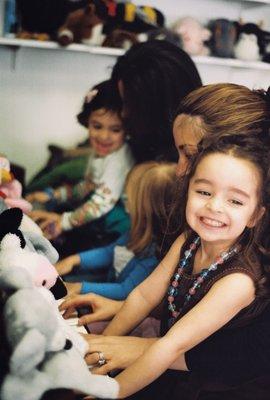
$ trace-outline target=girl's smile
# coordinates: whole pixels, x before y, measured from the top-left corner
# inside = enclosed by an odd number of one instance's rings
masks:
[[[91,147],[92,147],[97,155],[101,157],[104,157],[113,152],[117,151],[124,143],[124,132],[121,121],[117,114],[104,109],[100,109],[92,112],[89,119],[89,139]]]
[[[187,206],[186,209],[186,217],[189,225],[201,238],[202,242],[217,243],[221,244],[226,248],[230,247],[244,231],[246,227],[252,227],[256,222],[260,213],[258,209],[258,195],[261,182],[260,175],[258,169],[249,161],[226,154],[220,153],[213,153],[204,157],[199,163],[191,180],[189,185]]]
[[[225,223],[218,220],[206,217],[200,217],[200,222],[204,225],[209,228],[223,228],[227,226]]]

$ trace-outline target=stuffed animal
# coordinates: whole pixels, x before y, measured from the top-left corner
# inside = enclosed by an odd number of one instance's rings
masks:
[[[7,268],[18,267],[23,268],[28,271],[32,279],[33,284],[38,287],[45,287],[51,290],[57,300],[63,297],[68,293],[62,280],[59,276],[55,268],[47,257],[54,261],[58,259],[58,254],[47,241],[43,236],[39,236],[34,233],[29,232],[25,234],[20,230],[23,214],[19,208],[14,208],[3,211],[0,215],[0,272],[3,273]]]
[[[22,198],[22,186],[20,182],[16,179],[15,179],[10,170],[10,164],[8,160],[4,155],[0,155],[0,195],[4,200],[8,207],[18,207],[22,209],[26,213],[32,210],[32,205],[27,201]]]
[[[5,368],[5,377],[1,376],[2,383],[0,396],[2,400],[12,400],[16,398],[22,400],[39,400],[46,390],[61,388],[72,389],[89,395],[101,398],[116,398],[118,391],[118,385],[116,381],[108,377],[92,375],[79,352],[65,336],[61,324],[59,323],[58,310],[51,306],[54,299],[47,289],[34,287],[29,273],[23,268],[14,267],[8,270],[4,282],[0,274],[0,286],[6,299],[3,305],[3,296],[1,296],[0,318],[2,322],[1,339],[0,344],[1,354],[5,356],[1,362],[8,360],[9,369]],[[29,287],[16,290],[15,293],[9,294],[14,288],[14,275],[20,282],[15,287],[23,284]],[[10,351],[3,347],[7,341],[10,346]]]
[[[6,330],[7,338],[12,349],[12,354],[9,365],[11,373],[19,376],[23,376],[37,366],[44,358],[46,352],[53,352],[70,348],[72,342],[64,336],[61,324],[59,323],[58,314],[46,299],[40,294],[39,289],[33,288],[22,289],[18,290],[7,299],[4,311],[4,316],[6,323]],[[46,291],[48,295],[52,296],[49,291]],[[51,301],[55,300],[52,297]]]
[[[151,7],[143,6],[138,7],[130,2],[123,2],[118,3],[113,1],[97,0],[91,0],[86,7],[69,14],[64,24],[58,30],[58,43],[65,46],[71,43],[82,43],[90,45],[104,45],[104,41],[106,37],[111,35],[116,29],[120,29],[123,36],[123,31],[138,33],[147,31],[156,27],[164,26],[164,16],[160,11]],[[112,37],[110,40],[113,41]]]
[[[76,9],[84,7],[88,2],[88,0],[16,0],[17,10],[20,22],[20,29],[17,35],[17,37],[24,39],[46,40],[55,39],[56,33],[58,29],[64,22],[68,14]]]
[[[270,43],[270,32],[263,30],[259,25],[252,23],[248,23],[244,24],[240,21],[237,26],[238,28],[238,39],[234,49],[235,55],[236,58],[247,61],[256,61],[262,59],[263,61],[267,61],[267,54],[269,51],[267,50]]]
[[[71,389],[84,394],[99,398],[112,399],[117,398],[117,394],[119,389],[117,382],[113,379],[107,376],[92,375],[83,359],[71,348],[70,350],[62,351],[48,355],[38,368],[23,376],[19,376],[8,374],[3,383],[1,391],[1,400],[12,400],[16,399],[25,400],[39,400],[44,393],[49,390],[61,388]]]
[[[209,45],[210,49],[213,56],[228,58],[234,57],[234,46],[237,39],[237,23],[233,21],[226,19],[214,19],[216,20],[211,20],[208,26],[212,33],[211,40],[210,38]]]
[[[12,400],[16,398],[22,400],[39,400],[47,390],[62,388],[72,389],[89,395],[101,398],[117,398],[118,386],[116,381],[106,376],[91,375],[82,355],[65,334],[63,327],[64,322],[58,310],[54,298],[46,288],[37,288],[33,286],[32,278],[27,270],[21,267],[7,268],[0,272],[1,305],[0,310],[1,332],[0,353],[3,357],[0,362],[8,363],[9,369],[5,366],[1,371],[6,375],[1,377],[2,384],[0,396],[1,400]],[[8,341],[10,349],[5,348]],[[77,334],[83,342],[84,338]]]
[[[193,55],[209,55],[209,51],[208,47],[206,47],[204,43],[210,39],[211,33],[208,29],[203,27],[198,20],[192,17],[184,17],[175,22],[172,27],[172,31],[179,35],[182,41],[182,47],[188,54]]]
[[[253,23],[249,23],[243,24],[240,23],[238,26],[238,39],[234,47],[234,54],[236,58],[245,61],[256,61],[260,60],[264,52],[263,32],[259,26]]]

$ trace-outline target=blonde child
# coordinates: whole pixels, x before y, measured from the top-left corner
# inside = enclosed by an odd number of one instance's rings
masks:
[[[180,394],[186,399],[197,398],[196,394],[205,387],[221,391],[226,389],[226,382],[211,382],[211,374],[206,381],[196,380],[196,372],[191,371],[183,376],[178,370],[176,374],[165,373],[166,369],[188,370],[184,357],[184,353],[219,330],[224,328],[231,329],[248,324],[261,313],[268,301],[269,291],[269,242],[268,238],[269,216],[269,158],[267,142],[257,137],[237,137],[233,136],[222,139],[205,149],[192,164],[179,195],[178,201],[179,213],[173,213],[173,221],[180,222],[179,233],[183,232],[176,240],[163,260],[150,276],[133,291],[109,326],[104,331],[104,335],[124,335],[140,322],[164,299],[165,303],[161,327],[162,338],[152,340],[152,345],[146,347],[144,352],[124,371],[116,377],[120,387],[118,398],[125,398],[136,392],[131,398],[138,399],[178,399]],[[110,363],[109,350],[101,355],[90,340],[89,356],[88,361],[104,359],[106,364],[100,362],[99,374],[107,370]],[[217,364],[216,369],[222,369],[222,365]]]
[[[69,257],[59,262],[56,267],[61,276],[74,271],[73,280],[78,281],[76,274],[84,281],[73,283],[67,283],[68,293],[96,293],[112,299],[122,300],[126,298],[130,292],[152,272],[157,265],[160,252],[170,210],[171,201],[175,188],[175,176],[176,164],[152,161],[137,165],[131,171],[128,176],[125,188],[125,204],[131,220],[131,230],[108,246],[89,250]],[[90,282],[87,275],[105,268],[107,272],[106,282],[95,282],[93,276]]]
[[[89,142],[92,150],[90,154],[85,174],[84,180],[74,186],[61,186],[56,189],[48,188],[42,192],[35,192],[26,196],[29,201],[43,204],[56,207],[62,204],[73,205],[73,210],[62,214],[37,210],[32,212],[31,216],[38,221],[49,239],[54,239],[64,232],[80,227],[105,215],[115,206],[121,196],[126,176],[133,164],[133,159],[128,145],[125,141],[125,135],[120,114],[122,105],[120,100],[111,81],[105,81],[94,87],[86,96],[82,111],[78,116],[78,121],[88,128],[89,134]],[[79,207],[74,206],[75,202],[80,202]],[[78,242],[82,239],[78,237]]]

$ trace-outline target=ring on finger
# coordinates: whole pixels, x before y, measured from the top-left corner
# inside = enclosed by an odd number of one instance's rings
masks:
[[[98,351],[98,353],[97,351],[99,357],[98,361],[98,365],[101,366],[103,366],[107,362],[105,357],[103,353],[103,352]]]

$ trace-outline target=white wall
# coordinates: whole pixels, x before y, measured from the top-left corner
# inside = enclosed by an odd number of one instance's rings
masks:
[[[9,159],[26,167],[28,179],[44,164],[48,154],[46,148],[48,143],[54,143],[66,146],[71,146],[85,137],[86,131],[76,121],[75,115],[79,110],[84,95],[88,88],[99,81],[109,77],[111,67],[115,61],[115,57],[102,55],[94,56],[90,54],[70,51],[20,48],[16,51],[0,45],[0,88],[1,92],[0,101],[0,133],[1,141],[0,152],[5,153]],[[158,8],[166,11],[168,23],[174,22],[177,17],[192,15],[204,22],[211,18],[225,17],[236,20],[241,15],[248,15],[249,22],[254,17],[266,16],[266,20],[270,21],[270,6],[258,6],[254,8],[244,8],[241,2],[221,0],[148,0],[144,2],[136,0],[135,3],[154,5]],[[250,87],[267,87],[270,82],[270,70],[264,71],[199,64],[198,68],[204,83],[227,81],[244,84]]]

